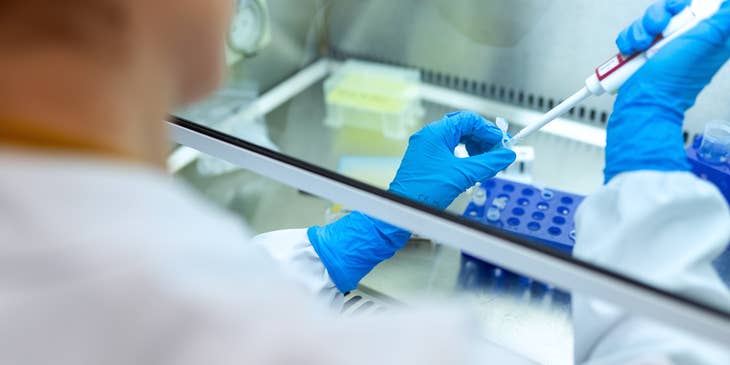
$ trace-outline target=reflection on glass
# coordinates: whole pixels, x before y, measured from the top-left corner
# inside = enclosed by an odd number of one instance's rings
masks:
[[[346,112],[327,103],[337,89],[325,82],[334,76],[326,75],[264,116],[248,112],[247,108],[260,94],[254,83],[243,80],[233,81],[206,102],[180,112],[181,116],[203,123],[240,138],[303,160],[383,189],[389,188],[408,146],[408,137],[431,120],[438,120],[451,111],[449,107],[417,99],[396,103],[381,95],[359,94],[353,98],[338,97],[339,104],[350,103],[352,110]],[[570,255],[580,235],[575,228],[575,216],[585,196],[599,187],[603,154],[601,150],[582,146],[579,153],[575,153],[575,146],[558,138],[536,136],[525,149],[517,152],[517,161],[495,178],[482,181],[480,186],[486,191],[486,201],[483,209],[469,202],[474,197],[465,192],[448,207],[449,212],[522,237],[536,244]],[[370,124],[364,124],[368,119],[353,111],[368,105],[372,108],[364,115],[377,115],[374,110],[386,106],[407,108],[408,119],[389,117],[384,120],[394,121],[398,128],[386,128],[382,118]],[[201,173],[211,175],[224,174],[234,170],[233,165],[201,155],[196,163]],[[715,259],[715,268],[726,284],[730,282],[728,252]],[[349,211],[335,204],[330,207],[330,223]],[[600,264],[615,271],[626,272],[619,262]],[[426,114],[417,120],[413,119],[421,105]],[[461,157],[468,156],[463,146],[455,152]],[[713,181],[719,186],[727,181],[722,177]],[[646,281],[642,275],[632,273],[634,278]],[[373,64],[364,64],[369,73]],[[392,81],[379,80],[375,84]],[[708,174],[698,173],[704,179]]]
[[[470,1],[462,2],[443,20],[443,7],[410,6],[408,1],[371,3],[341,1],[326,7],[333,21],[325,29],[301,19],[287,23],[291,14],[273,4],[273,24],[284,23],[292,29],[287,39],[272,38],[271,48],[232,66],[232,82],[205,103],[180,112],[182,116],[271,149],[385,190],[390,188],[408,148],[410,135],[458,108],[473,107],[493,120],[501,116],[483,105],[518,115],[543,111],[557,103],[551,94],[561,94],[559,82],[536,84],[524,47],[542,47],[546,36],[566,22],[555,21],[548,30],[539,24],[522,25],[520,34],[500,48],[473,45],[470,38],[449,31],[448,24],[469,24],[457,21],[468,13]],[[660,199],[630,200],[637,206],[611,212],[584,205],[588,196],[602,189],[603,148],[560,136],[542,134],[532,137],[516,150],[516,162],[494,178],[479,179],[478,184],[441,208],[428,194],[403,195],[501,231],[516,235],[534,244],[602,266],[660,288],[726,309],[727,288],[718,286],[718,277],[730,286],[730,254],[717,249],[691,262],[681,261],[695,253],[694,237],[686,231],[668,235],[662,226],[641,235],[641,242],[630,241],[639,235],[626,231],[620,219],[650,206]],[[519,288],[503,308],[522,301],[540,302],[550,297],[547,307],[564,315],[560,321],[568,322],[570,302],[566,293],[477,258],[431,244],[416,237],[393,259],[376,268],[362,283],[367,287],[397,299],[439,287],[441,291],[478,292],[484,305],[498,301],[504,288]],[[224,189],[240,190],[244,183],[218,182],[246,173],[209,156],[200,156],[195,163],[202,190],[248,215],[246,219],[269,229],[282,228],[275,219],[253,214],[250,208],[242,208],[244,201],[268,199],[265,193],[223,194]],[[317,200],[311,211],[295,204],[264,208],[268,213],[287,211],[286,218],[297,216],[288,226],[306,226],[336,222],[353,208]],[[289,95],[277,105],[260,113],[248,106],[260,97],[269,95],[274,85],[279,96],[293,90],[292,75],[307,71],[314,60],[333,56],[327,72]],[[721,159],[710,167],[698,157],[699,142],[687,149],[696,176],[712,182],[730,199],[730,167]],[[699,281],[714,289],[711,296],[672,286],[693,274],[677,271],[673,282],[653,274],[669,267],[709,265],[712,260],[715,270]],[[611,109],[580,107],[568,117],[602,129]],[[313,29],[328,33],[322,40],[332,47],[320,55],[312,53]],[[570,332],[563,330],[558,324],[561,351],[568,352]],[[589,228],[575,226],[581,206],[585,217],[595,218]],[[477,60],[446,57],[440,50],[478,55]],[[646,243],[666,233],[668,245],[657,244],[651,251]],[[470,155],[468,143],[457,147],[454,154],[462,159]],[[401,22],[404,7],[418,15],[412,22]],[[313,199],[290,192],[283,195],[294,201]],[[617,205],[621,197],[603,195],[607,205]],[[381,51],[396,62],[376,62]],[[565,14],[571,13],[566,4],[555,4]],[[651,225],[635,221],[632,227],[646,228]],[[502,1],[500,7],[521,6]],[[499,28],[501,38],[512,34]],[[680,218],[668,217],[671,227]],[[551,69],[560,69],[561,64],[550,64]],[[525,87],[509,85],[510,80]]]
[[[596,314],[586,317],[586,308],[613,313],[621,310],[603,302],[584,297],[574,296],[550,284],[539,281],[419,237],[413,237],[405,248],[377,267],[362,280],[360,289],[346,296],[345,314],[361,316],[397,310],[403,305],[417,306],[425,301],[436,299],[455,300],[469,306],[484,338],[535,361],[545,364],[566,365],[574,363],[574,352],[586,344],[574,344],[574,331],[588,331],[596,321]],[[320,199],[254,174],[240,170],[214,177],[202,175],[192,164],[178,175],[190,182],[208,197],[236,213],[249,223],[255,232],[262,233],[283,228],[302,227],[333,221],[333,207],[338,207],[340,214],[346,214],[345,210],[337,204]],[[707,352],[707,344],[697,339],[633,317],[630,323],[639,323],[647,334],[664,338],[679,338],[689,346]],[[514,183],[491,180],[484,185],[488,195],[488,189],[502,190],[505,185]],[[579,317],[576,321],[572,315],[578,298]],[[563,217],[558,212],[548,212],[555,217]],[[515,192],[521,195],[524,191],[515,186]],[[537,217],[546,214],[536,210]],[[558,199],[564,204],[569,199]],[[520,217],[531,216],[527,212]]]
[[[551,286],[467,256],[453,249],[414,235],[406,247],[389,260],[376,267],[361,283],[360,289],[347,296],[344,313],[360,316],[370,314],[375,310],[396,310],[403,304],[416,306],[423,301],[438,299],[457,300],[472,309],[475,321],[481,327],[484,338],[526,357],[546,364],[567,365],[572,363],[572,327],[570,319],[570,298],[568,294]],[[203,175],[194,163],[179,171],[178,176],[191,184],[209,199],[240,216],[256,234],[279,229],[303,227],[330,222],[347,213],[347,208],[301,192],[258,175],[240,169],[216,176]],[[364,298],[368,298],[376,303],[362,309]]]

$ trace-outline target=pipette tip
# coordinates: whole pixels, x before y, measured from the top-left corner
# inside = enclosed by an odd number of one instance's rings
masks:
[[[503,147],[507,149],[512,149],[520,142],[520,138],[517,136],[515,136],[511,138],[505,138],[502,142]]]

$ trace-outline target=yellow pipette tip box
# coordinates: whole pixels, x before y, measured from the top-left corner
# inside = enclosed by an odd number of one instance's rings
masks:
[[[420,74],[418,70],[353,60],[348,60],[325,81],[324,92],[327,111],[325,125],[335,128],[350,127],[380,132],[386,137],[392,139],[407,139],[417,126],[421,125],[424,112],[420,97]]]

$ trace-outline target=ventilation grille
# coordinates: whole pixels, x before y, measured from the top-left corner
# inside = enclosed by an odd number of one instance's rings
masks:
[[[330,48],[330,58],[342,61],[351,58],[403,67],[416,68],[420,70],[423,82],[507,103],[517,106],[542,112],[546,112],[559,104],[562,100],[503,85],[473,79],[456,75],[421,68],[408,64],[370,55],[365,55],[342,51],[334,48]],[[569,110],[568,115],[571,119],[595,125],[605,125],[608,121],[611,111],[580,106]],[[685,130],[683,136],[685,144],[692,142],[699,135],[693,134],[690,139],[690,133]]]

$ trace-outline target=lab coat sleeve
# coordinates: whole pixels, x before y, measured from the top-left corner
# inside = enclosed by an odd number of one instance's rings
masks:
[[[327,270],[309,241],[306,229],[293,229],[270,232],[256,236],[253,240],[254,244],[264,248],[280,265],[284,273],[291,279],[297,282],[314,295],[318,301],[339,309],[343,304],[343,294],[339,291],[330,277]]]
[[[485,363],[516,364],[504,350],[474,342],[478,334],[470,317],[461,308],[390,309],[385,313],[345,318],[315,302],[316,296],[286,277],[286,271],[293,272],[316,293],[334,293],[334,287],[305,237],[305,230],[276,232],[259,237],[269,252],[250,242],[248,231],[239,218],[220,211],[192,191],[155,172],[82,161],[6,157],[0,153],[0,170],[6,172],[0,182],[0,218],[0,241],[0,303],[0,364],[108,364],[239,365],[243,364],[354,365],[425,365]],[[283,265],[270,258],[275,255]]]
[[[329,347],[336,350],[329,353],[333,363],[369,363],[374,363],[425,364],[429,363],[500,364],[528,365],[534,363],[495,344],[479,340],[478,331],[468,309],[437,305],[433,306],[426,305],[418,308],[411,308],[406,312],[394,309],[384,316],[377,315],[364,318],[338,318],[334,327],[324,330],[328,338],[335,339]],[[270,232],[256,236],[253,240],[254,244],[265,249],[289,279],[299,283],[321,308],[323,303],[338,311],[343,306],[343,294],[337,289],[308,239],[306,229],[295,229]],[[438,350],[434,352],[427,349],[426,343],[433,343]],[[326,327],[319,321],[318,328]],[[280,338],[282,343],[288,342]]]
[[[653,286],[726,309],[730,304],[730,294],[711,264],[712,260],[722,253],[730,240],[730,217],[726,201],[715,187],[689,173],[640,171],[622,174],[584,201],[576,215],[577,240],[574,253],[577,258],[605,267]],[[649,320],[637,317],[605,302],[575,294],[573,299],[576,363],[596,365],[605,364],[632,363],[642,358],[665,359],[672,364],[730,364],[730,356],[723,350],[689,335]]]

